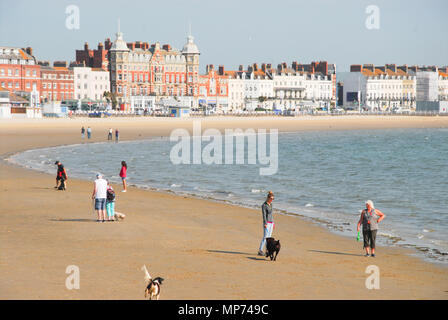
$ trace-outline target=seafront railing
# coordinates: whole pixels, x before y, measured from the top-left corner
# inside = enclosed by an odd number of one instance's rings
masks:
[[[330,117],[351,116],[423,116],[427,117],[442,116],[448,116],[448,113],[444,113],[432,111],[396,112],[378,112],[366,111],[362,112],[354,111],[323,112],[299,111],[274,112],[270,111],[252,111],[213,113],[196,112],[190,112],[188,116],[197,118],[201,117],[307,117],[320,116],[318,117],[326,116]],[[141,113],[121,111],[112,111],[114,112],[102,113],[93,115],[89,112],[73,112],[67,116],[72,117],[98,117],[102,118],[113,117],[173,117],[169,112],[155,112]]]

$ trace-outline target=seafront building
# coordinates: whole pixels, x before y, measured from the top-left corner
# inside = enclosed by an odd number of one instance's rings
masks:
[[[308,65],[304,65],[293,62],[289,68],[286,63],[279,64],[276,71],[273,74],[275,97],[275,106],[279,109],[306,109],[319,108],[328,110],[332,104],[334,107],[336,103],[336,68],[334,64],[329,64],[325,61],[320,62],[313,62]]]
[[[229,111],[229,78],[225,74],[224,66],[219,66],[218,70],[215,70],[214,65],[211,64],[206,66],[206,73],[203,75],[199,75],[199,88],[198,103],[199,107],[207,112],[207,110],[217,110],[221,111],[225,113]]]
[[[74,83],[74,96],[76,100],[84,100],[105,103],[106,101],[104,93],[110,91],[110,83],[109,72],[99,68],[82,67],[74,66],[72,68]]]
[[[345,107],[360,108],[373,111],[391,111],[397,108],[402,107],[409,109],[414,109],[416,104],[416,97],[417,79],[416,75],[417,67],[399,66],[398,67],[394,64],[388,64],[384,66],[375,66],[371,64],[365,64],[363,65],[351,65],[350,69],[350,73],[344,80],[344,88],[343,103]]]
[[[164,97],[173,97],[188,96],[197,98],[191,99],[192,103],[191,107],[197,107],[197,99],[199,92],[199,57],[200,53],[192,35],[188,35],[187,41],[182,50],[173,49],[170,44],[160,45],[159,41],[150,46],[147,42],[138,41],[130,43],[126,43],[123,38],[123,33],[119,30],[116,35],[116,39],[108,50],[108,62],[110,74],[110,88],[112,93],[116,95],[122,109],[129,108],[134,97],[149,96],[156,96],[156,103]]]
[[[445,104],[438,102],[448,101],[448,80],[447,67],[440,68],[436,66],[414,66],[387,64],[384,66],[375,66],[371,64],[365,64],[363,65],[352,65],[348,76],[344,78],[343,91],[343,103],[344,107],[374,111],[393,111],[398,110],[411,111],[415,110],[420,111],[435,111],[446,112]]]
[[[74,90],[74,76],[73,69],[69,69],[66,62],[54,62],[53,67],[49,66],[49,62],[39,62],[41,69],[41,77],[40,98],[42,103],[53,101],[60,101],[73,100],[75,99]]]
[[[277,110],[281,111],[286,110],[303,110],[315,107],[327,108],[331,105],[334,105],[336,100],[336,82],[335,65],[330,65],[326,62],[314,62],[308,65],[299,64],[294,61],[289,68],[286,63],[279,64],[276,69],[270,64],[262,63],[260,69],[257,63],[248,66],[246,70],[240,65],[238,71],[226,71],[225,73],[229,78],[229,105],[231,110],[244,110],[253,111],[258,109]]]
[[[439,87],[439,101],[448,101],[448,67],[442,67],[444,68],[439,68],[438,89]]]
[[[13,47],[0,47],[0,87],[7,90],[12,93],[20,93],[28,96],[34,89],[39,90],[41,85],[40,68],[33,54],[32,48],[29,47],[24,49]]]
[[[24,101],[29,101],[29,106],[38,107],[42,104],[89,105],[104,105],[117,101],[119,110],[135,112],[152,111],[166,113],[170,107],[210,113],[226,113],[271,110],[277,113],[295,111],[313,112],[317,110],[331,111],[338,104],[350,109],[374,111],[386,111],[409,110],[446,112],[448,100],[448,67],[414,66],[387,64],[379,67],[371,64],[351,65],[349,74],[343,82],[336,83],[336,66],[325,61],[300,64],[296,61],[288,65],[284,62],[274,67],[270,64],[251,64],[244,68],[241,64],[236,71],[228,70],[221,64],[216,70],[214,65],[206,65],[204,74],[199,74],[199,60],[200,52],[191,34],[180,51],[167,44],[141,42],[125,42],[122,32],[118,29],[115,41],[107,39],[92,51],[86,42],[84,48],[76,51],[76,61],[69,64],[64,61],[55,61],[52,66],[47,61],[37,61],[31,48],[0,47],[0,88],[13,96],[8,96],[9,104],[16,103],[15,112],[21,112]]]

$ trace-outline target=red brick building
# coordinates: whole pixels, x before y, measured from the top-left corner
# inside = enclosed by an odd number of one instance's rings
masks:
[[[108,70],[109,62],[109,50],[112,45],[110,38],[105,40],[105,44],[99,43],[97,49],[91,50],[87,42],[85,44],[83,50],[76,50],[76,64],[83,65],[87,67],[96,68],[100,68],[104,70]]]
[[[147,42],[140,41],[127,43],[123,40],[123,35],[119,30],[116,34],[117,38],[109,49],[109,64],[111,87],[110,85],[111,92],[117,94],[119,103],[124,105],[128,104],[131,96],[143,96],[147,95],[160,96],[188,96],[197,97],[199,89],[198,85],[199,75],[199,57],[200,53],[194,41],[192,35],[188,37],[187,41],[182,50],[178,50],[165,43],[162,47],[158,41],[150,46]]]
[[[228,106],[229,84],[229,76],[225,74],[224,66],[219,66],[219,70],[215,70],[214,65],[207,65],[205,74],[199,76],[199,103],[201,106],[216,107],[219,109],[226,109]]]
[[[69,69],[66,62],[55,62],[53,67],[46,65],[41,65],[41,80],[40,97],[42,102],[53,101],[62,101],[71,100],[75,99],[74,94],[74,76],[73,69]]]
[[[10,47],[0,47],[0,87],[9,91],[12,93],[19,92],[24,92],[31,93],[34,87],[38,90],[40,90],[41,83],[40,72],[40,66],[36,63],[36,59],[32,54],[32,48],[29,47],[25,49]]]

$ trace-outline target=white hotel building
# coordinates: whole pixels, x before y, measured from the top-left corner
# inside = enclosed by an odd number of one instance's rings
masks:
[[[346,107],[361,108],[373,111],[381,111],[392,110],[401,106],[408,109],[415,108],[416,94],[416,75],[412,68],[405,66],[388,65],[377,67],[369,64],[367,65],[352,65],[350,72],[344,80],[344,84],[343,105]],[[358,97],[360,94],[360,102]]]
[[[336,99],[335,94],[335,78],[334,74],[324,74],[320,72],[315,72],[314,67],[321,64],[314,63],[310,65],[300,65],[293,63],[292,68],[287,68],[286,64],[282,63],[277,69],[272,69],[270,64],[262,64],[261,69],[255,64],[248,66],[247,71],[244,71],[241,65],[238,71],[227,71],[225,74],[229,76],[229,106],[231,110],[242,109],[252,111],[259,107],[266,109],[277,109],[281,110],[290,109],[300,109],[304,107],[320,107],[327,106]],[[304,70],[304,67],[309,68],[309,70]]]
[[[84,67],[73,67],[74,77],[74,95],[75,99],[80,100],[106,101],[103,95],[105,91],[110,91],[110,85],[109,72],[101,69],[96,68]]]

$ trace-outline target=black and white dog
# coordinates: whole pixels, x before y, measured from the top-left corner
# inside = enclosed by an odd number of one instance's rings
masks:
[[[161,285],[164,280],[164,279],[160,277],[156,277],[155,279],[152,279],[145,265],[141,268],[145,273],[145,281],[147,285],[145,289],[145,298],[149,296],[149,300],[152,300],[153,297],[156,297],[157,301],[159,298],[161,290]]]
[[[277,256],[279,252],[281,247],[280,242],[278,239],[277,242],[274,238],[270,237],[268,238],[266,238],[266,257],[268,257],[269,256],[271,261],[273,260],[275,261]],[[275,252],[275,257],[274,255]]]

